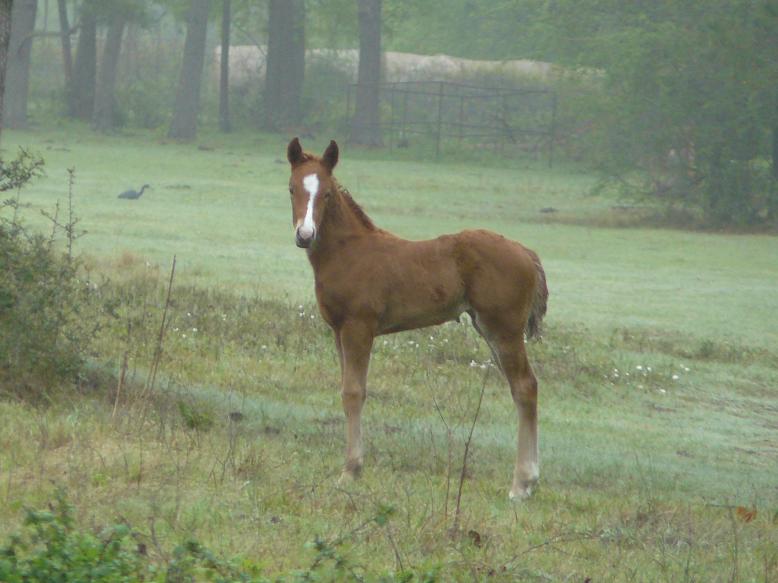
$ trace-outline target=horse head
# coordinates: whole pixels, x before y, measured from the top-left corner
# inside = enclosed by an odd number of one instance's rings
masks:
[[[328,199],[335,187],[332,172],[337,163],[339,152],[337,143],[333,140],[320,158],[304,152],[298,138],[295,137],[289,144],[287,150],[287,157],[291,167],[291,174],[289,185],[292,209],[292,221],[295,232],[295,239],[298,247],[309,248],[316,239]]]

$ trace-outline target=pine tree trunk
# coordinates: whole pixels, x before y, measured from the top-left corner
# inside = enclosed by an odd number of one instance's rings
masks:
[[[94,109],[92,122],[95,129],[104,132],[109,131],[115,127],[115,90],[118,66],[121,49],[122,38],[126,22],[124,15],[117,13],[112,16],[108,31],[95,92]]]
[[[7,128],[22,128],[27,126],[27,110],[32,43],[37,7],[37,0],[16,0],[13,4],[11,20],[11,34],[5,83],[4,106],[4,123]]]
[[[288,125],[298,125],[301,121],[301,101],[305,62],[305,9],[303,0],[271,0],[269,9],[268,38],[268,46],[264,95],[264,127],[271,130]]]
[[[192,0],[189,13],[186,38],[180,78],[177,93],[173,120],[167,137],[180,140],[192,140],[196,137],[199,108],[202,72],[205,55],[207,26],[209,9],[209,0]]]
[[[778,91],[776,91],[774,95],[774,115],[776,116],[773,122],[772,129],[772,137],[771,165],[772,175],[775,180],[778,181]]]
[[[58,0],[59,21],[61,42],[63,55],[63,69],[65,81],[66,92],[68,95],[71,90],[72,80],[72,53],[70,37],[70,26],[68,17],[66,0]]]
[[[96,17],[94,13],[86,4],[82,4],[81,20],[73,74],[68,94],[68,113],[71,117],[87,121],[91,119],[94,108],[95,90],[97,70]]]
[[[220,86],[219,101],[219,125],[222,132],[231,132],[231,127],[229,107],[229,62],[230,40],[231,14],[231,0],[223,0],[222,13],[221,38]]]
[[[3,114],[3,98],[5,90],[5,80],[8,58],[8,52],[11,33],[11,22],[12,0],[0,0],[0,134],[3,126],[2,112]]]
[[[356,91],[355,112],[352,120],[351,139],[352,143],[372,146],[383,146],[379,114],[379,104],[381,73],[381,12],[382,4],[381,0],[357,0],[358,6],[359,33],[360,47],[359,52],[358,83]]]

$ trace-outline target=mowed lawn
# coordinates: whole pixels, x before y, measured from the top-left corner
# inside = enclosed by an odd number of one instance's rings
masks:
[[[174,254],[179,301],[162,369],[170,387],[222,417],[237,407],[247,418],[241,436],[223,423],[187,442],[162,421],[144,446],[130,415],[117,428],[100,407],[40,413],[8,404],[0,414],[7,508],[0,516],[16,526],[21,505],[43,500],[52,487],[42,476],[43,462],[63,473],[66,484],[89,484],[72,496],[85,521],[112,520],[118,491],[120,514],[142,527],[150,515],[166,517],[159,532],[164,544],[192,535],[225,554],[242,553],[275,574],[308,565],[312,559],[300,549],[317,534],[343,542],[345,554],[369,574],[411,568],[440,569],[442,579],[581,580],[590,574],[600,580],[776,580],[778,567],[778,237],[639,228],[600,228],[622,202],[588,194],[595,178],[577,169],[494,159],[480,151],[470,162],[413,161],[413,153],[361,151],[342,144],[337,176],[378,225],[415,240],[473,227],[490,228],[537,250],[546,267],[551,295],[544,343],[529,348],[541,382],[541,491],[528,503],[512,506],[506,501],[514,448],[515,416],[507,389],[493,371],[486,380],[486,395],[473,440],[474,455],[464,488],[463,509],[464,539],[448,535],[465,438],[489,353],[466,323],[394,336],[377,341],[365,414],[368,448],[365,478],[351,489],[335,486],[343,440],[334,348],[325,326],[316,318],[311,271],[303,251],[293,245],[284,137],[206,134],[194,145],[173,144],[149,133],[103,137],[71,126],[59,130],[3,133],[5,155],[21,144],[45,156],[47,175],[22,192],[28,222],[47,228],[39,212],[67,199],[67,168],[75,168],[74,210],[87,234],[76,243],[95,279],[103,275],[121,284],[151,266],[161,286]],[[371,535],[354,528],[387,504],[396,510],[393,527]],[[124,348],[118,334],[104,339],[100,352],[115,369]],[[117,200],[119,191],[153,185],[139,201]],[[302,144],[318,154],[329,140],[323,136]],[[737,507],[758,510],[754,522],[738,519]],[[146,477],[140,458],[170,478]],[[184,463],[167,458],[186,450]],[[34,449],[53,451],[39,459]],[[46,425],[46,441],[36,432]]]

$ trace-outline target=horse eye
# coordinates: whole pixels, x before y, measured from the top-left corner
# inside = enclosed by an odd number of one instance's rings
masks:
[[[294,191],[292,187],[290,185],[289,189],[289,193],[292,194],[293,194]]]

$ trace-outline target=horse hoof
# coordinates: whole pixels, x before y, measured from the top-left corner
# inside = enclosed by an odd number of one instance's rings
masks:
[[[358,480],[359,476],[347,471],[343,471],[340,476],[337,482],[338,486],[347,486],[352,484]]]
[[[350,466],[345,468],[342,472],[340,477],[338,481],[338,485],[347,485],[353,483],[361,477],[361,466]]]
[[[512,488],[509,493],[509,498],[511,502],[520,502],[530,498],[536,488],[538,481],[536,480],[532,480],[530,481],[524,482],[518,487]]]

